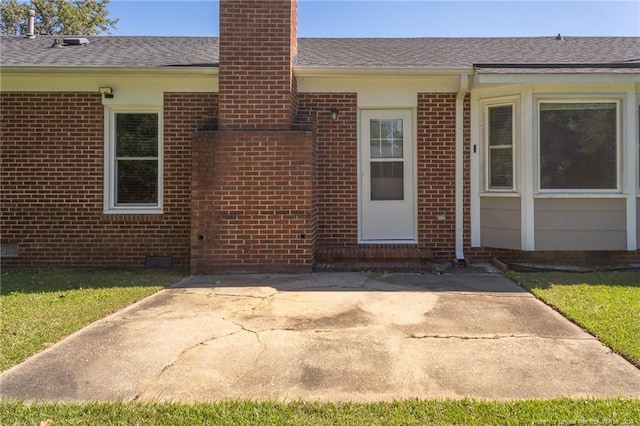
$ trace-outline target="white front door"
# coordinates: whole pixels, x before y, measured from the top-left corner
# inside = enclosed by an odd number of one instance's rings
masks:
[[[412,110],[362,110],[360,120],[361,131],[360,150],[360,242],[407,242],[416,241],[416,210],[414,200],[414,144]]]

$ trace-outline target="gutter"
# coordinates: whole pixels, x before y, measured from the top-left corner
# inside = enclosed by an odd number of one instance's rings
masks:
[[[561,69],[565,68],[574,69],[587,69],[592,68],[615,69],[621,69],[625,68],[632,69],[640,69],[640,62],[636,62],[635,61],[602,63],[481,63],[473,64],[473,69],[490,69],[494,68],[515,69]]]
[[[464,251],[464,100],[469,87],[469,79],[467,74],[460,74],[460,86],[456,98],[456,149],[455,168],[456,172],[455,185],[455,251],[457,263],[465,260]]]
[[[326,67],[304,66],[294,65],[294,75],[297,77],[352,77],[375,76],[441,76],[446,77],[462,75],[473,75],[474,71],[473,67],[456,68],[396,68],[374,67],[369,68],[357,67]]]
[[[177,67],[141,67],[137,68],[131,67],[62,67],[40,66],[22,66],[0,65],[0,72],[3,74],[35,75],[40,74],[69,76],[70,75],[87,75],[102,76],[125,75],[146,75],[157,76],[161,75],[182,76],[205,75],[218,75],[218,67],[189,67],[185,66]]]

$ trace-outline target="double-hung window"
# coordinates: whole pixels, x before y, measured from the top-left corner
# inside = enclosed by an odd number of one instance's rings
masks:
[[[594,191],[598,192],[617,190],[619,186],[618,154],[619,138],[619,102],[611,100],[540,100],[538,104],[539,120],[539,190],[544,191]]]
[[[106,112],[105,155],[105,213],[130,213],[134,214],[155,213],[162,213],[162,121],[160,111],[156,110],[142,110],[110,109]]]
[[[514,137],[515,133],[514,118],[515,104],[502,104],[500,105],[490,105],[486,107],[485,116],[486,175],[486,189],[490,191],[513,191],[515,187],[514,180]]]

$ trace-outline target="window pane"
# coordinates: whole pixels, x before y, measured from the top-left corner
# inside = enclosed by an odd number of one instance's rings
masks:
[[[371,200],[404,200],[403,162],[370,162],[371,188]]]
[[[158,114],[152,113],[120,113],[116,115],[116,157],[156,157],[158,153]]]
[[[507,106],[491,107],[489,109],[489,146],[506,145],[512,145],[513,130],[512,115],[512,105],[505,105]]]
[[[540,109],[540,189],[617,189],[617,105],[613,103],[541,103]]]
[[[158,163],[154,160],[118,160],[116,163],[117,185],[116,198],[116,204],[156,204],[158,201]]]
[[[490,188],[495,189],[501,188],[504,189],[511,189],[513,186],[513,176],[512,153],[512,148],[500,148],[498,149],[490,149]]]
[[[403,158],[403,134],[402,129],[403,123],[403,119],[387,120],[379,120],[375,119],[370,121],[370,158]]]
[[[376,139],[380,138],[380,120],[370,120],[370,136],[372,139]]]

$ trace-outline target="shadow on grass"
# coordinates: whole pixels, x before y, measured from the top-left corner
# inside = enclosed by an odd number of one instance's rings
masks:
[[[508,272],[507,276],[529,289],[546,289],[554,285],[588,285],[611,286],[619,286],[640,287],[640,270],[618,272],[614,271],[586,272]]]
[[[0,294],[6,295],[14,292],[25,293],[38,293],[63,291],[79,289],[96,288],[170,286],[186,276],[187,274],[181,272],[164,270],[147,270],[139,269],[123,270],[101,269],[49,268],[3,267],[1,273]]]

